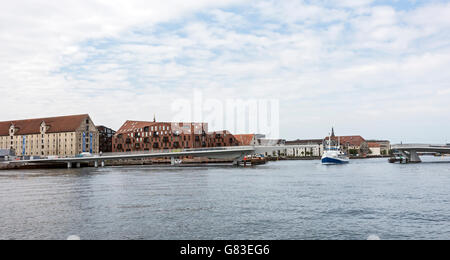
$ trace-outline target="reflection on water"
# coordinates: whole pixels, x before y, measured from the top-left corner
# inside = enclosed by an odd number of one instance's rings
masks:
[[[66,239],[70,236],[85,239],[365,239],[369,237],[385,239],[450,239],[450,163],[439,163],[450,158],[424,158],[432,163],[409,165],[388,164],[385,160],[355,160],[349,165],[335,167],[323,166],[317,161],[294,161],[273,163],[255,168],[210,167],[206,168],[173,168],[131,167],[14,171],[0,171],[0,239]]]

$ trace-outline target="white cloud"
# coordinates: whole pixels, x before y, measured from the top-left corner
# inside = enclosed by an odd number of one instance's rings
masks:
[[[372,137],[386,138],[407,135],[402,127],[406,119],[410,127],[433,118],[437,113],[442,117],[450,117],[450,110],[447,105],[450,76],[450,24],[446,16],[450,11],[450,3],[430,3],[407,10],[388,5],[378,6],[372,1],[297,1],[293,0],[215,1],[65,1],[61,3],[40,0],[32,1],[5,2],[0,12],[0,86],[4,94],[0,98],[3,119],[76,113],[91,113],[96,122],[118,127],[127,119],[151,119],[155,113],[162,119],[170,120],[173,116],[170,110],[171,102],[180,97],[190,97],[194,88],[203,89],[205,97],[238,98],[246,97],[261,98],[268,97],[282,99],[282,133],[288,138],[316,137],[321,129],[326,135],[330,124],[342,125],[343,130]],[[435,130],[432,143],[445,135],[444,131]]]

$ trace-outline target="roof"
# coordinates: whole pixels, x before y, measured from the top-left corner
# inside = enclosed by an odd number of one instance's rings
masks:
[[[366,140],[367,142],[380,143],[390,143],[390,141],[388,140]]]
[[[335,141],[340,141],[340,143],[345,145],[357,147],[363,145],[361,144],[367,141],[361,136],[335,136],[337,137],[332,138],[334,137],[330,138]],[[326,137],[325,140],[328,140],[329,138],[330,137]]]
[[[286,141],[286,145],[304,145],[319,144],[323,144],[323,139],[312,139],[308,140],[302,140]]]
[[[133,132],[137,131],[139,129],[152,126],[159,124],[157,123],[153,122],[137,121],[133,121],[127,120],[121,127],[117,132],[118,134],[122,133]]]
[[[369,149],[370,148],[381,148],[381,144],[374,142],[368,142]]]
[[[8,136],[11,125],[14,125],[17,130],[16,135],[40,134],[40,127],[43,121],[49,127],[46,133],[73,132],[77,130],[81,125],[83,121],[90,117],[88,114],[84,114],[80,115],[64,116],[59,117],[43,118],[20,120],[8,121],[0,122],[0,136]]]
[[[200,123],[168,122],[155,122],[139,121],[135,121],[127,120],[116,133],[117,135],[119,134],[139,132],[146,127],[159,126],[171,126],[171,131],[177,131],[190,134],[191,132],[191,127],[194,126],[194,132],[200,134],[204,131],[208,130],[208,123]]]
[[[246,134],[242,135],[234,135],[236,139],[242,147],[243,146],[247,146],[251,145],[253,140],[254,140],[255,134]]]
[[[285,145],[286,141],[283,139],[258,139],[258,144],[261,145],[266,146],[270,146]]]
[[[221,134],[221,135],[225,134],[228,135],[232,135],[231,132],[230,132],[227,130],[221,130],[223,131],[219,131],[209,132],[206,134],[210,135]]]

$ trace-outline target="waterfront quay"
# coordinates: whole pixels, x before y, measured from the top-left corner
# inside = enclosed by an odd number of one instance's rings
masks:
[[[272,160],[319,160],[328,144],[337,145],[353,159],[372,158],[383,158],[400,154],[404,159],[392,160],[410,163],[420,162],[419,154],[421,147],[410,148],[398,145],[393,147],[389,140],[369,140],[360,135],[342,136],[336,135],[333,127],[330,136],[318,139],[299,139],[291,141],[266,138],[265,134],[234,134],[227,130],[209,131],[209,125],[205,122],[158,122],[155,117],[152,121],[137,121],[127,120],[117,131],[106,126],[97,126],[88,114],[18,120],[0,122],[0,162],[0,169],[7,169],[60,166],[64,165],[68,168],[86,166],[99,167],[107,165],[153,164],[167,164],[174,165],[194,163],[230,163],[237,165],[258,160],[266,162]],[[448,150],[430,149],[424,151],[447,154]]]

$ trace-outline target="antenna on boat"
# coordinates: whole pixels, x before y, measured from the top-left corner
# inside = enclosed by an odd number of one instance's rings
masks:
[[[329,132],[328,145],[328,149],[331,150],[331,135]]]

